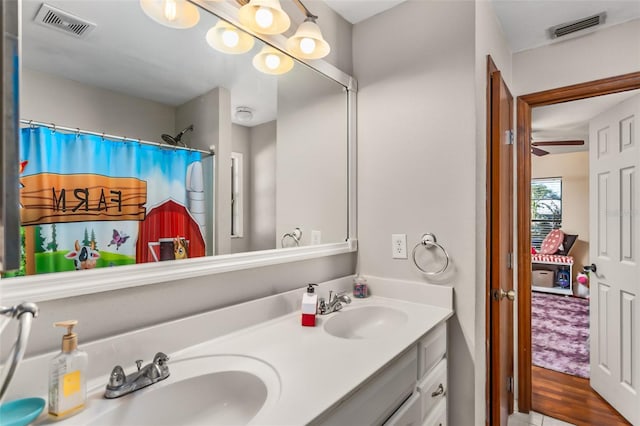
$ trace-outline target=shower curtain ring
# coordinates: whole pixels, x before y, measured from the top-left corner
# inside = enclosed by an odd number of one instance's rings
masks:
[[[30,129],[34,129],[36,127],[33,124],[33,120],[29,120],[28,125]]]
[[[52,134],[53,133],[55,133],[57,129],[55,123],[51,123],[53,128]]]
[[[105,134],[106,133],[102,132],[101,139],[103,142],[105,139]]]
[[[80,129],[78,128],[76,128],[76,137],[77,139],[80,135]]]

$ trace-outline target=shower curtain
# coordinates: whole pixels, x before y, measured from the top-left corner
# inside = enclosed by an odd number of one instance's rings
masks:
[[[15,275],[98,268],[163,260],[203,256],[206,252],[204,234],[204,181],[202,177],[202,153],[137,143],[117,141],[80,133],[67,133],[43,127],[29,127],[21,130],[20,155],[20,209],[21,213],[23,266]]]

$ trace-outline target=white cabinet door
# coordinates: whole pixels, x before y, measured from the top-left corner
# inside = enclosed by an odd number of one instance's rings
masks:
[[[640,424],[640,306],[639,300],[640,293],[640,178],[640,95],[636,95],[590,121],[590,261],[597,266],[597,272],[590,274],[591,301],[590,306],[590,352],[591,386],[633,424]]]

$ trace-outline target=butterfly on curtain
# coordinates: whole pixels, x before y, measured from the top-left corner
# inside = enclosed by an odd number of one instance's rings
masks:
[[[126,242],[129,237],[130,236],[126,234],[122,231],[119,232],[115,229],[113,229],[113,233],[111,242],[107,245],[108,247],[112,245],[116,245],[116,250],[118,250],[120,246]]]

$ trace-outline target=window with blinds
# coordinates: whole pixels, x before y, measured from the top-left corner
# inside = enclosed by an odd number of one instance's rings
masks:
[[[539,250],[542,242],[546,236],[551,230],[560,228],[562,224],[562,178],[540,178],[531,180],[531,238],[532,246]]]

